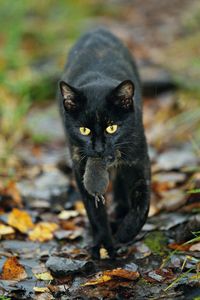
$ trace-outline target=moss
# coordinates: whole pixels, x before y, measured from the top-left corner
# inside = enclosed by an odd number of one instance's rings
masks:
[[[167,252],[167,248],[166,250],[165,245],[167,244],[167,240],[164,234],[165,233],[163,233],[159,231],[154,231],[156,232],[152,232],[147,235],[144,241],[145,244],[149,247],[153,254],[156,254],[161,256],[165,254]]]
[[[140,278],[137,284],[141,286],[151,286],[152,284],[148,282],[143,278]]]

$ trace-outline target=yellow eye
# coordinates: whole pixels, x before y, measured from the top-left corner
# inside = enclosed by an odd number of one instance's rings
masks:
[[[107,133],[112,134],[116,132],[118,128],[118,125],[111,125],[107,127],[106,130]]]
[[[86,136],[90,134],[91,130],[88,128],[84,127],[80,127],[79,129],[81,134]]]

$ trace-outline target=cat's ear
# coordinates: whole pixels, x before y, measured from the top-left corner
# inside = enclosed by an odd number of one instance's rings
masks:
[[[65,82],[63,81],[59,82],[61,93],[63,97],[63,102],[64,108],[68,111],[74,111],[78,109],[78,104],[77,100],[78,96],[76,89],[71,86]]]
[[[126,110],[133,110],[134,106],[134,94],[135,88],[134,83],[130,80],[125,80],[117,86],[114,90],[112,94],[112,100],[115,105],[122,108]]]

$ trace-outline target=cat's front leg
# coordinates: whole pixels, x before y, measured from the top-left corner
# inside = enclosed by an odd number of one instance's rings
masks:
[[[110,227],[108,223],[106,209],[105,204],[101,201],[98,202],[98,207],[95,202],[95,197],[91,196],[86,190],[83,184],[83,174],[84,172],[78,168],[75,168],[75,175],[78,187],[80,191],[84,204],[87,213],[91,228],[93,237],[93,245],[91,248],[91,250],[93,258],[98,259],[100,258],[100,252],[99,252],[101,247],[104,246],[108,252],[110,258],[114,258],[115,254],[115,252],[112,239]]]
[[[130,241],[137,235],[144,224],[147,218],[149,208],[150,194],[150,170],[148,158],[147,157],[146,163],[136,166],[125,166],[121,172],[125,173],[124,181],[124,185],[126,188],[126,192],[128,196],[129,206],[129,211],[124,218],[119,227],[115,236],[117,242],[123,243]]]

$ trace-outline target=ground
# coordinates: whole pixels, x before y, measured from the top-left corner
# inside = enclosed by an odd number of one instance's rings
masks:
[[[0,299],[164,299],[200,299],[200,175],[199,120],[200,116],[199,103],[199,55],[198,36],[200,10],[198,1],[173,0],[173,5],[167,1],[150,0],[143,6],[139,0],[132,1],[87,1],[84,7],[79,0],[74,8],[70,0],[67,6],[63,0],[58,6],[54,1],[47,1],[39,6],[39,1],[28,5],[16,4],[8,11],[9,1],[4,1],[1,12],[4,27],[8,19],[7,36],[2,30],[0,42],[4,47],[0,62],[3,68],[0,93],[4,100],[0,104],[1,121],[0,150]],[[150,213],[147,221],[140,233],[133,242],[119,248],[115,262],[110,260],[104,248],[101,249],[101,261],[93,261],[88,250],[91,239],[88,222],[83,205],[74,181],[70,158],[58,112],[57,105],[53,100],[57,81],[66,57],[66,51],[81,32],[80,23],[84,30],[97,25],[104,25],[121,38],[128,46],[136,58],[142,80],[144,96],[144,122],[152,165],[152,191]],[[112,211],[112,185],[107,192],[107,209]],[[42,29],[38,30],[38,21]],[[65,42],[65,30],[68,36]]]

